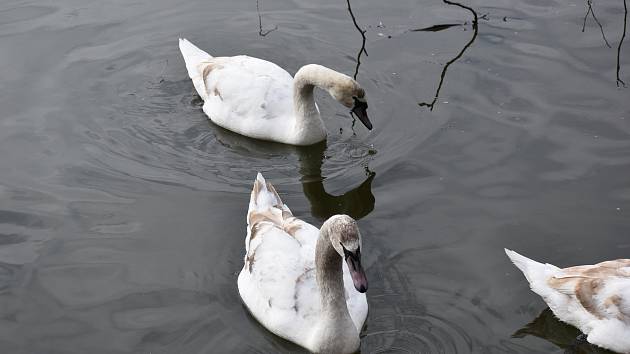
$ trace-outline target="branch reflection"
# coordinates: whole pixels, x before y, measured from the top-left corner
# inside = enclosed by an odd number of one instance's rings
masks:
[[[582,333],[576,328],[564,323],[557,319],[550,309],[546,308],[535,319],[513,334],[512,338],[522,338],[529,335],[544,339],[565,350],[564,354],[580,354],[584,353],[597,354],[612,354],[612,352],[587,343],[577,343],[575,338]]]
[[[627,7],[627,0],[623,0],[624,12],[623,31],[619,42],[617,47],[616,66],[616,83],[617,87],[621,86],[626,87],[626,83],[620,78],[620,70],[621,48],[626,37],[627,23],[628,8]],[[583,19],[583,23],[582,32],[585,32],[585,28],[587,19],[590,13],[596,23],[599,27],[602,37],[607,47],[612,48],[612,47],[606,37],[603,28],[603,26],[595,14],[593,8],[592,0],[587,0],[586,4],[587,6],[587,11]]]
[[[467,10],[471,12],[473,16],[472,26],[473,30],[473,34],[470,40],[468,41],[457,55],[445,64],[440,76],[440,80],[435,94],[433,100],[430,102],[422,102],[418,103],[419,106],[424,107],[428,107],[432,111],[436,103],[443,84],[446,73],[450,65],[462,57],[463,53],[470,47],[475,40],[478,34],[478,16],[475,10],[465,5],[447,0],[443,0],[443,2],[449,5],[457,6]],[[451,27],[451,25],[443,25],[439,30],[445,29]],[[420,29],[426,31],[430,30],[431,26],[429,29]]]
[[[262,17],[260,12],[259,1],[260,0],[256,0],[256,6],[259,22],[259,35],[263,37],[264,37],[270,33],[278,29],[277,25],[274,26],[274,28],[267,30],[263,30],[262,23]]]
[[[356,187],[340,195],[332,195],[326,191],[323,183],[325,178],[322,174],[322,165],[325,159],[325,153],[328,145],[325,141],[314,145],[302,147],[269,142],[248,138],[214,125],[214,131],[218,142],[232,150],[239,150],[238,154],[251,155],[268,155],[290,156],[295,154],[299,161],[298,169],[303,192],[310,204],[312,216],[324,220],[335,214],[346,214],[358,220],[366,216],[374,209],[375,199],[371,189],[371,184],[376,174],[366,169],[367,177]]]
[[[617,58],[616,75],[616,79],[617,87],[621,86],[620,85],[620,83],[623,87],[627,87],[624,81],[620,79],[620,59],[621,47],[625,39],[626,33],[627,24],[628,10],[626,0],[623,1],[624,7],[624,24],[622,36],[619,42],[617,50]]]
[[[435,25],[428,27],[422,28],[409,30],[408,32],[436,32],[448,29],[449,28],[454,27],[461,26],[461,24],[437,24],[439,25]]]
[[[585,32],[585,27],[586,23],[589,13],[590,13],[595,21],[599,27],[604,41],[606,45],[610,48],[611,48],[611,46],[608,41],[605,35],[602,24],[600,22],[597,18],[592,7],[592,0],[587,0],[587,11],[584,17],[583,21],[583,25],[582,32]]]
[[[367,58],[368,54],[365,48],[366,40],[366,35],[365,37],[366,30],[361,29],[358,24],[355,17],[350,4],[350,0],[347,0],[347,7],[351,17],[354,25],[361,35],[362,37],[362,44],[360,49],[357,55],[357,61],[355,71],[353,77],[356,80],[361,62],[360,60],[362,55],[364,52]]]

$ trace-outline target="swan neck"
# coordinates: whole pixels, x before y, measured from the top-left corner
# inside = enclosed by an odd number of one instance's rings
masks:
[[[322,226],[315,250],[316,275],[321,305],[320,317],[315,326],[311,338],[311,351],[321,353],[353,353],[360,347],[359,332],[351,317],[346,303],[343,277],[342,258],[332,245],[332,240],[336,239],[335,230],[329,225],[327,220]]]
[[[316,86],[327,91],[331,89],[341,81],[348,77],[345,75],[323,66],[315,64],[308,64],[299,69],[294,78],[296,93],[302,89],[306,89],[302,93],[307,94],[312,93],[312,89]]]
[[[334,318],[349,317],[349,314],[346,303],[343,279],[342,262],[342,258],[333,247],[330,240],[330,231],[325,223],[322,227],[316,246],[316,253],[315,257],[317,282],[320,290],[320,299],[324,316]]]
[[[295,134],[302,136],[306,139],[311,139],[313,143],[323,140],[326,136],[326,132],[314,99],[314,89],[316,86],[329,92],[336,84],[340,80],[346,76],[331,69],[315,64],[310,64],[302,67],[296,74],[294,78],[293,98],[294,104],[294,111],[296,118]]]

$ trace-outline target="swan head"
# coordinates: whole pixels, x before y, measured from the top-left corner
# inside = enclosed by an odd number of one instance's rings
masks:
[[[353,281],[354,286],[356,290],[362,293],[366,292],[368,287],[367,278],[361,264],[361,236],[356,221],[348,215],[335,215],[329,219],[326,223],[329,228],[330,241],[336,251],[346,262]]]
[[[358,117],[368,130],[372,130],[373,126],[368,117],[367,112],[368,105],[364,89],[360,87],[358,83],[353,79],[348,76],[345,80],[341,80],[334,85],[329,91],[330,95],[346,107],[351,109],[350,112]]]

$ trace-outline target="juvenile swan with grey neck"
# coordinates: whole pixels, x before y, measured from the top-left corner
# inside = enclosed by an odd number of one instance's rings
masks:
[[[361,237],[356,221],[347,215],[335,215],[328,219],[319,229],[295,217],[282,201],[272,185],[258,173],[252,190],[247,217],[247,235],[245,242],[244,266],[238,277],[238,287],[241,298],[251,313],[262,325],[275,334],[317,353],[355,353],[360,345],[359,333],[367,317],[368,307],[365,294],[368,286],[367,279],[361,264]]]
[[[304,65],[296,74],[294,78],[286,71],[275,64],[264,60],[243,55],[231,57],[213,57],[185,39],[179,39],[179,47],[185,61],[187,70],[197,92],[204,101],[203,110],[213,122],[224,128],[249,137],[294,145],[309,145],[325,140],[327,133],[318,108],[313,97],[313,87],[320,87],[345,106],[371,131],[372,125],[367,114],[367,100],[364,91],[354,79],[323,66],[314,64]]]

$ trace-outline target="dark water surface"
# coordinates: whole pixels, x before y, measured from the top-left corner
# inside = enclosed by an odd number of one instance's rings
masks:
[[[563,266],[630,256],[630,92],[616,76],[630,85],[630,47],[619,46],[624,30],[624,0],[595,1],[591,6],[601,29],[583,0],[477,0],[467,3],[478,15],[478,33],[470,10],[438,1],[352,1],[357,26],[366,30],[365,54],[362,50],[362,35],[353,22],[345,1],[270,0],[256,1],[75,0],[41,1],[5,0],[0,7],[0,353],[267,353],[300,351],[296,347],[269,334],[248,315],[237,296],[236,277],[242,265],[246,207],[256,170],[272,181],[296,215],[316,224],[331,214],[345,212],[357,217],[364,236],[364,260],[370,282],[368,322],[362,334],[361,353],[551,353],[595,351],[571,346],[575,330],[556,321],[502,252],[506,246],[534,258]],[[346,109],[321,92],[317,98],[330,135],[327,143],[304,149],[241,138],[210,123],[203,113],[176,46],[181,35],[215,55],[246,54],[274,61],[291,72],[313,61],[352,75],[361,54],[357,77],[368,93],[373,132],[353,122]],[[442,74],[444,78],[438,98],[433,102]]]

